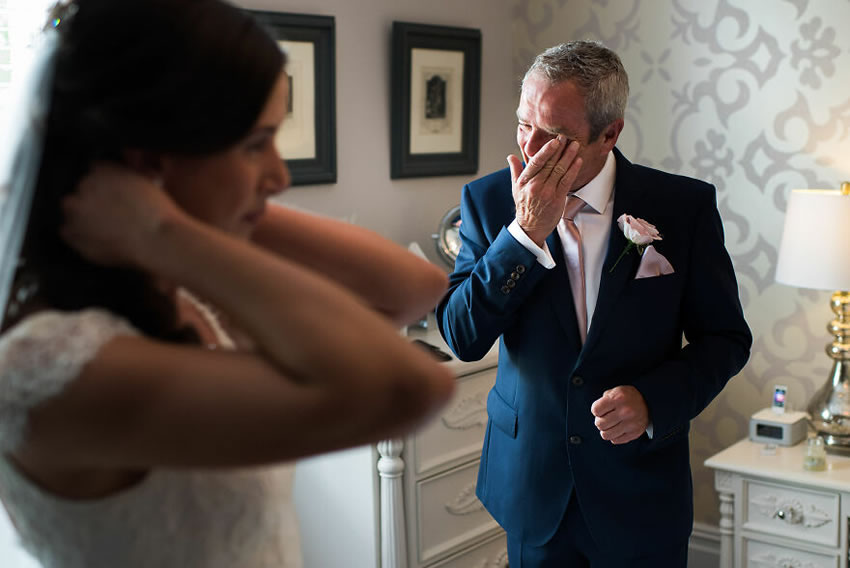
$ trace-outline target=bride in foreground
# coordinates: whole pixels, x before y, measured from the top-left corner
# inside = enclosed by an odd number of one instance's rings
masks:
[[[454,379],[446,369],[398,336],[396,328],[431,308],[446,289],[444,272],[367,230],[280,207],[267,199],[289,186],[289,173],[273,142],[285,119],[288,84],[283,53],[247,13],[219,0],[77,0],[57,8],[58,26],[47,34],[30,106],[22,123],[0,215],[0,314],[0,496],[25,546],[46,568],[147,567],[300,567],[291,491],[292,469],[287,460],[394,436],[415,426],[450,397]]]

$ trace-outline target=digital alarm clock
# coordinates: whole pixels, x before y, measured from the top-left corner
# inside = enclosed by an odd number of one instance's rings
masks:
[[[749,431],[749,437],[751,441],[759,443],[767,443],[785,446],[792,446],[807,438],[807,413],[798,411],[778,413],[772,408],[765,408],[751,416]]]

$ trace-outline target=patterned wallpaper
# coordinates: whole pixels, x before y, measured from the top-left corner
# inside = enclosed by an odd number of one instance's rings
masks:
[[[715,183],[728,246],[736,268],[744,310],[755,335],[752,357],[746,367],[693,423],[691,439],[696,521],[716,524],[719,518],[711,471],[701,464],[707,457],[747,435],[749,415],[770,404],[773,384],[787,384],[791,408],[803,409],[816,389],[826,381],[832,363],[823,350],[831,337],[824,328],[831,317],[828,292],[792,288],[773,282],[787,196],[792,188],[838,188],[850,175],[850,36],[840,37],[840,22],[850,22],[850,0],[525,0],[514,0],[514,72],[520,78],[536,53],[568,39],[598,39],[619,53],[630,76],[631,96],[620,147],[632,161]]]

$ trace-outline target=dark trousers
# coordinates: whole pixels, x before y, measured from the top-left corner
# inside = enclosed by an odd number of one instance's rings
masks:
[[[686,568],[687,564],[688,542],[680,543],[664,543],[664,535],[659,535],[659,550],[655,550],[651,555],[632,558],[616,557],[617,550],[602,550],[594,542],[587,527],[575,494],[573,493],[560,526],[550,541],[541,546],[530,546],[511,534],[507,535],[509,563],[510,568]]]

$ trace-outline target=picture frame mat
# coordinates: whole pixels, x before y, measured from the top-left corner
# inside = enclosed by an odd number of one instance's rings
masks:
[[[286,70],[291,79],[292,91],[289,95],[292,106],[292,112],[286,116],[284,123],[276,133],[275,144],[282,158],[288,160],[316,158],[316,137],[314,116],[316,111],[315,98],[315,51],[313,42],[287,41],[277,42],[288,57]]]
[[[410,154],[418,154],[462,152],[464,53],[460,51],[418,48],[411,48],[410,124]],[[447,117],[443,119],[426,119],[426,81],[435,74],[446,80],[446,101]]]

